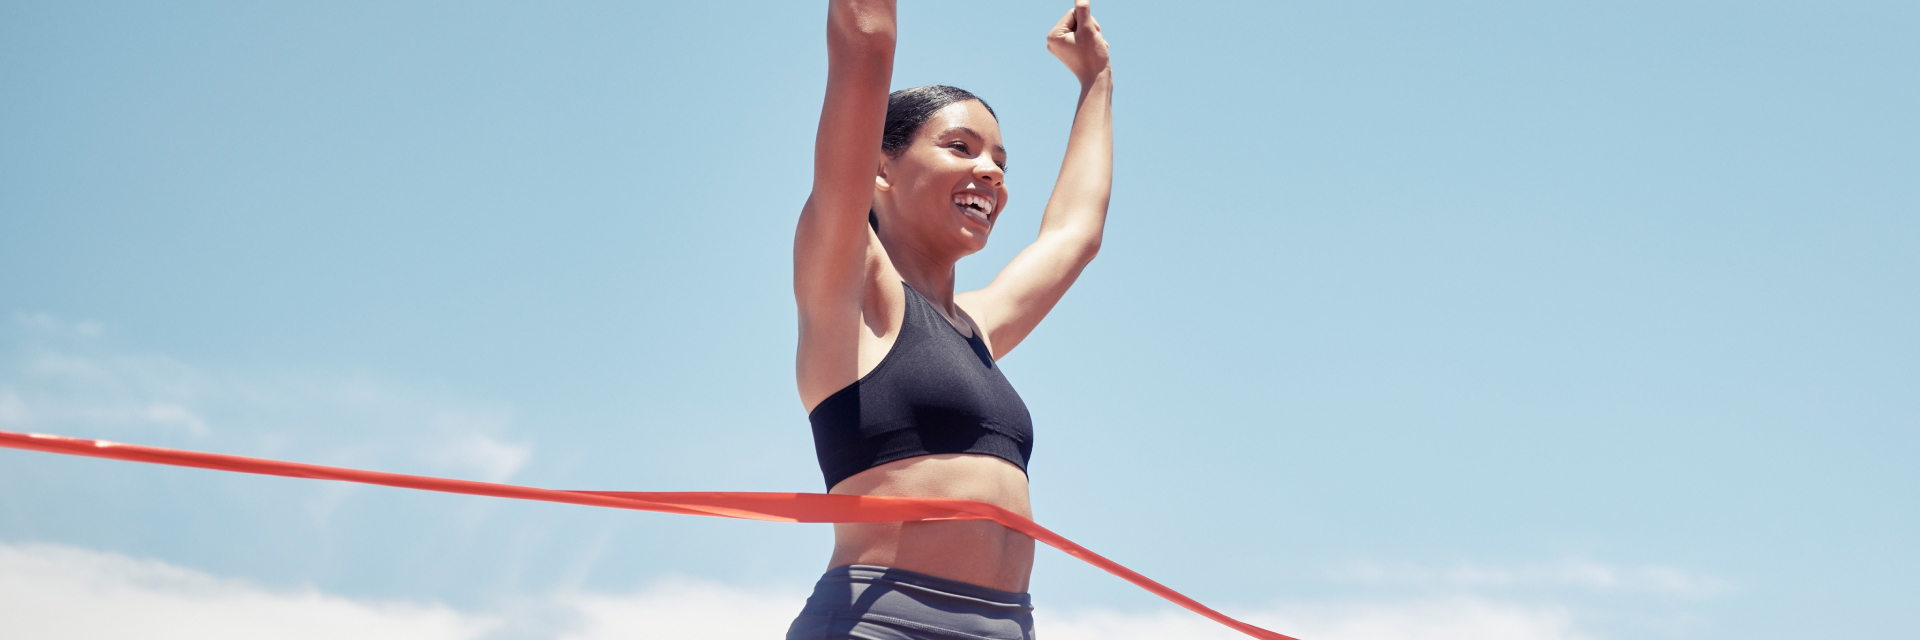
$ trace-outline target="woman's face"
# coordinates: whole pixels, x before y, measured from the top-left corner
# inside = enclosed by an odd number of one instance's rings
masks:
[[[880,228],[889,241],[905,241],[928,253],[957,258],[982,249],[1009,195],[1004,182],[1006,153],[996,119],[979,101],[969,100],[945,106],[922,124],[910,144],[895,157],[884,156],[876,184],[876,204],[881,216]]]

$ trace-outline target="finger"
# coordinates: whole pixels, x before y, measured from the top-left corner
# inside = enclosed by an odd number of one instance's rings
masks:
[[[1072,13],[1076,23],[1076,30],[1092,24],[1092,20],[1090,12],[1090,0],[1076,0],[1075,6]]]
[[[1054,38],[1060,38],[1072,33],[1076,30],[1076,26],[1073,22],[1075,15],[1075,10],[1068,10],[1050,31],[1050,36]]]

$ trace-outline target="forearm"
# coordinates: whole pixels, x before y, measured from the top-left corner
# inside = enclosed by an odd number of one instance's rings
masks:
[[[1112,186],[1113,151],[1111,102],[1113,86],[1110,68],[1106,68],[1084,81],[1061,170],[1043,215],[1041,234],[1071,233],[1097,245],[1103,228]]]
[[[836,301],[858,284],[868,235],[866,217],[872,198],[874,167],[880,155],[880,138],[884,121],[895,39],[894,4],[891,0],[837,0],[830,3],[827,30],[829,64],[825,98],[816,135],[812,192],[802,210],[795,232],[795,288],[803,310],[811,304]]]
[[[827,86],[815,142],[814,187],[809,209],[822,208],[834,212],[833,217],[860,217],[859,223],[829,224],[863,229],[867,201],[870,197],[873,159],[877,159],[895,43],[895,3],[891,0],[836,0],[830,4],[827,29],[828,63]]]

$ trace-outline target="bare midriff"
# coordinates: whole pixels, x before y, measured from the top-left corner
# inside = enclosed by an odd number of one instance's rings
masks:
[[[1027,592],[1035,548],[1033,539],[991,521],[968,520],[900,523],[848,523],[835,525],[836,546],[829,568],[860,564],[903,569],[1009,592]],[[937,454],[904,459],[876,466],[840,482],[829,491],[833,494],[970,499],[999,506],[1031,518],[1027,476],[1019,467],[998,457],[974,454]]]

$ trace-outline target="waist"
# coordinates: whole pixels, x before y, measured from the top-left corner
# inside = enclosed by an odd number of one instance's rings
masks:
[[[819,580],[819,584],[845,583],[880,587],[943,596],[956,601],[967,601],[973,607],[1009,615],[1029,614],[1032,610],[1031,597],[1029,593],[1004,591],[897,568],[872,565],[847,565],[828,570]]]
[[[1004,591],[1025,592],[1035,550],[1033,539],[991,521],[963,520],[901,523],[856,523],[835,525],[836,548],[829,566],[872,565],[892,567]],[[831,494],[970,499],[992,504],[1032,518],[1025,471],[998,457],[973,454],[938,454],[901,460],[874,467],[833,486]]]
[[[1031,518],[1028,500],[1028,478],[1026,470],[998,456],[970,453],[941,453],[916,456],[884,463],[857,473],[833,485],[828,491],[832,494],[969,499],[1001,506]]]

